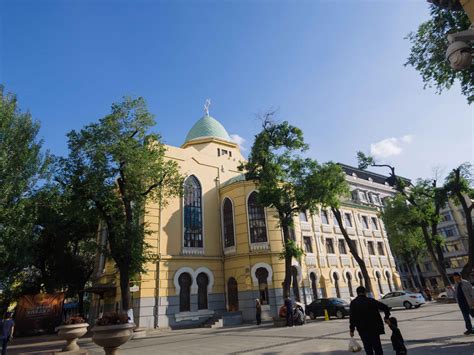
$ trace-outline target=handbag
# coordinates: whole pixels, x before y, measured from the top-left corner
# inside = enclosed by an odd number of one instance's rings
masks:
[[[350,352],[360,352],[362,349],[361,345],[353,338],[352,337],[349,341],[349,345],[348,348]]]

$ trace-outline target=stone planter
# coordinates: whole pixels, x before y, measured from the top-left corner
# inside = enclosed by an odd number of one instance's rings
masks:
[[[77,351],[81,348],[77,344],[78,338],[82,337],[87,333],[87,329],[89,325],[88,323],[80,323],[78,324],[64,325],[56,327],[55,330],[58,336],[62,340],[66,340],[67,344],[62,350],[63,352],[72,351]]]
[[[124,324],[113,325],[99,326],[95,325],[92,329],[93,335],[92,340],[99,346],[103,347],[106,355],[113,355],[118,354],[118,348],[132,338],[134,329],[136,325],[132,323],[128,323]]]

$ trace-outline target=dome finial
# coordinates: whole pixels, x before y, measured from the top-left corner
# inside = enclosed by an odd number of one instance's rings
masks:
[[[211,104],[211,100],[209,98],[207,99],[206,100],[204,105],[204,109],[206,116],[209,116],[209,108]]]

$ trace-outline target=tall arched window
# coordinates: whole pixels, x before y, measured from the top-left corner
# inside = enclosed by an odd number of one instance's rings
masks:
[[[224,243],[224,247],[227,248],[235,246],[234,231],[233,208],[231,200],[229,198],[225,198],[223,205],[223,227]]]
[[[333,275],[335,287],[337,299],[338,298],[342,297],[340,295],[339,281],[339,277],[337,273],[335,272],[334,271]]]
[[[186,179],[184,186],[184,247],[201,248],[203,247],[202,220],[202,193],[201,186],[197,178],[193,174]]]
[[[387,279],[388,285],[390,292],[394,291],[393,290],[391,280],[390,274],[387,270],[385,274]]]
[[[269,274],[267,269],[262,267],[261,267],[256,270],[255,275],[258,281],[259,289],[259,297],[262,305],[263,304],[268,304],[268,276]]]
[[[382,296],[383,292],[384,294],[381,282],[381,276],[379,272],[377,270],[376,275],[377,281],[379,289],[379,291]]]
[[[179,276],[178,281],[180,288],[180,297],[179,302],[180,308],[180,312],[190,311],[190,289],[192,281],[192,279],[189,273],[183,273]]]
[[[200,273],[199,273],[197,277],[198,291],[198,309],[207,309],[208,307],[208,289],[209,279],[206,273],[202,272]]]
[[[239,310],[238,295],[238,286],[237,282],[235,278],[231,277],[228,281],[227,288],[228,286],[228,305],[229,305],[228,309],[230,312],[234,312]]]
[[[317,282],[316,275],[313,271],[312,273],[310,273],[311,286],[313,294],[313,300],[318,299]]]
[[[353,289],[352,284],[352,280],[351,275],[348,271],[346,274],[346,275],[349,291],[350,297],[354,297]]]
[[[248,199],[248,213],[249,223],[250,239],[251,243],[267,242],[267,236],[265,214],[264,207],[257,203],[257,194],[254,190],[250,195]]]

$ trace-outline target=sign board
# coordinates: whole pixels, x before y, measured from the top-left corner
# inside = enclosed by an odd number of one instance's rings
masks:
[[[15,314],[15,333],[19,335],[34,335],[54,332],[54,328],[61,323],[63,311],[64,295],[62,292],[57,294],[45,294],[27,295],[23,296],[19,299],[17,308]]]
[[[135,292],[139,291],[139,286],[137,285],[132,286],[130,288],[130,292]]]

